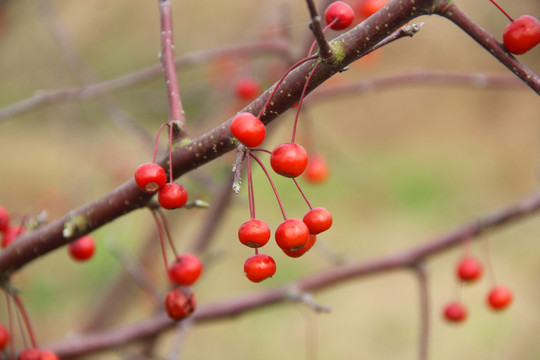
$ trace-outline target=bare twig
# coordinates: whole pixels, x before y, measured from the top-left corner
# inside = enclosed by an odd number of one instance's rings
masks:
[[[320,55],[323,59],[329,59],[332,55],[332,51],[324,35],[323,30],[321,24],[321,18],[318,12],[315,4],[313,0],[306,0],[310,14],[311,18],[311,23],[310,27],[317,43],[319,47],[319,51]],[[308,54],[309,57],[312,54]]]
[[[419,312],[420,316],[419,333],[419,360],[427,360],[428,358],[429,343],[430,323],[430,305],[429,296],[428,277],[426,267],[424,263],[420,262],[413,267],[418,281],[419,291],[419,306],[420,304]]]

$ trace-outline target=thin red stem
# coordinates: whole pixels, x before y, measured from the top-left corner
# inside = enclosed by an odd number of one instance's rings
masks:
[[[164,126],[169,126],[169,124],[168,123],[164,123],[160,125],[160,126],[157,133],[154,148],[154,152],[152,162],[155,163],[156,158],[160,134]]]
[[[157,215],[156,216],[155,210],[151,210],[152,215],[155,221],[158,231],[162,253],[163,261],[164,261],[164,265],[168,280],[172,287],[173,284],[171,279],[169,275],[168,264],[164,236],[162,226]]]
[[[12,297],[23,319],[26,329],[31,341],[33,348],[38,349],[38,345],[31,325],[29,317],[22,302],[20,298],[16,293],[11,293]]]
[[[169,182],[172,183],[173,181],[173,170],[172,161],[173,133],[173,124],[174,123],[170,122],[169,129]]]
[[[14,348],[13,335],[14,331],[13,316],[13,312],[10,298],[7,292],[8,291],[4,291],[7,307],[8,312],[9,332],[10,336],[9,338],[9,342],[11,358],[14,359],[15,357]]]
[[[322,31],[323,33],[327,31],[330,27],[332,25],[339,20],[336,18],[334,18],[331,23],[326,26]],[[312,53],[314,48],[317,43],[317,41],[313,41],[313,42],[308,52],[308,56],[312,56]]]
[[[492,4],[496,6],[512,23],[514,21],[512,17],[510,17],[508,13],[493,0],[489,0]]]
[[[484,237],[480,240],[483,246],[483,250],[487,269],[488,275],[492,284],[494,287],[497,283],[495,276],[495,274],[492,263],[490,253],[487,237]]]
[[[316,63],[313,67],[304,85],[304,87],[297,108],[293,129],[291,143],[294,143],[295,141],[296,132],[297,128],[298,120],[301,108],[302,103],[310,80],[313,74],[317,68],[319,63]]]
[[[304,192],[302,190],[299,184],[296,179],[297,178],[292,178],[292,179],[297,187],[302,196],[306,202],[310,209],[311,211],[312,207],[312,206]]]
[[[179,256],[179,253],[178,253],[174,244],[173,238],[172,238],[166,218],[161,210],[156,210],[158,214],[161,219],[161,222],[165,231],[168,240],[176,260]]]
[[[248,187],[248,197],[250,213],[250,218],[253,219],[255,218],[255,205],[254,198],[253,181],[252,176],[251,159],[249,155],[250,150],[247,150],[248,154],[247,159]]]

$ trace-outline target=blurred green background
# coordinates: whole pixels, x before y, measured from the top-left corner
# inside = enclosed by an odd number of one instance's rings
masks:
[[[275,257],[279,269],[275,277],[260,284],[249,283],[242,273],[243,262],[252,251],[240,245],[236,237],[238,226],[249,217],[246,190],[236,196],[207,256],[212,259],[195,290],[200,305],[286,283],[333,266],[328,252],[345,261],[363,261],[409,248],[535,192],[538,186],[540,101],[529,88],[484,89],[443,85],[409,85],[312,104],[300,116],[300,138],[311,136],[313,149],[325,153],[333,170],[329,181],[319,186],[302,183],[312,203],[329,209],[334,215],[334,228],[319,237],[319,245],[299,260],[287,258],[272,243],[264,250]],[[316,302],[332,307],[331,314],[316,314],[303,305],[294,303],[264,308],[228,321],[192,327],[182,339],[181,357],[187,359],[417,359],[419,293],[413,273],[400,271],[349,282],[313,295]],[[108,192],[131,178],[138,164],[151,160],[151,149],[131,134],[116,126],[96,98],[44,107],[0,122],[0,204],[16,214],[36,215],[44,209],[51,220]],[[540,220],[534,217],[487,236],[497,279],[512,288],[517,296],[510,310],[495,315],[485,307],[485,296],[490,285],[487,279],[463,289],[462,296],[471,316],[463,325],[452,326],[440,319],[441,308],[457,294],[453,268],[461,249],[453,249],[428,261],[431,308],[430,358],[436,360],[465,359],[540,359],[540,288],[537,284],[540,267]],[[142,210],[128,215],[94,233],[100,249],[90,263],[74,264],[63,248],[36,261],[14,276],[13,283],[21,289],[41,344],[58,341],[77,332],[102,289],[123,269],[114,252],[134,257],[148,235],[159,239],[149,212]],[[107,80],[157,63],[160,35],[157,1],[63,1],[51,2],[80,58],[97,78]],[[190,0],[173,2],[176,56],[231,43],[274,38],[287,31],[294,48],[303,46],[309,18],[303,1],[233,1]],[[4,2],[0,18],[0,108],[33,95],[37,91],[81,85],[69,71],[47,25],[45,5],[42,1],[19,0]],[[414,37],[395,42],[371,59],[361,60],[329,81],[334,84],[419,69],[506,73],[506,69],[445,18],[423,17],[427,25]],[[234,98],[234,79],[244,75],[256,76],[266,88],[278,79],[283,71],[277,56],[266,55],[205,62],[179,71],[180,85],[190,136],[195,137],[223,122],[245,105]],[[153,137],[168,113],[164,81],[160,78],[112,93],[108,97]],[[212,202],[217,189],[234,163],[234,154],[229,154],[181,179],[193,198]],[[209,210],[181,210],[167,213],[180,250],[186,250]],[[480,24],[499,38],[507,21],[488,1],[456,2]],[[273,229],[280,223],[280,213],[261,171],[254,170],[257,212]],[[147,317],[153,309],[148,297],[133,284],[132,296],[120,323],[127,324]],[[302,217],[307,209],[291,182],[274,176],[289,216]],[[277,121],[264,145],[267,149],[288,140],[294,114],[290,110]],[[511,15],[540,15],[540,2],[533,0],[500,2]],[[171,331],[157,344],[159,358],[166,358],[179,340]],[[519,58],[533,70],[540,73],[540,47]],[[159,256],[148,270],[157,286],[166,286]],[[93,358],[129,358],[130,347]],[[0,322],[7,322],[5,306],[0,302]],[[482,257],[481,249],[476,243],[473,250]]]

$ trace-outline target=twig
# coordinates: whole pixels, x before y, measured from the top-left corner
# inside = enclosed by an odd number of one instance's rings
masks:
[[[424,263],[420,262],[413,267],[418,281],[419,291],[419,301],[420,307],[419,312],[420,316],[419,333],[419,360],[428,360],[430,325],[430,309],[429,292],[427,271]]]
[[[313,0],[306,0],[310,14],[311,18],[311,23],[310,27],[317,43],[319,47],[319,51],[320,55],[323,59],[329,59],[332,55],[332,51],[330,46],[324,35],[323,30],[321,24],[321,18],[318,12]],[[312,54],[308,54],[309,57]]]

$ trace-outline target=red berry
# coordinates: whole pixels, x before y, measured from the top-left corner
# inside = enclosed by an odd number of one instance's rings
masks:
[[[296,218],[292,218],[285,221],[279,225],[275,232],[275,236],[276,242],[279,247],[284,250],[291,251],[295,251],[305,246],[309,239],[309,230],[306,224],[301,220]]]
[[[236,94],[240,99],[247,100],[251,100],[257,97],[260,92],[260,87],[259,82],[254,79],[250,77],[244,77],[239,79],[236,83]]]
[[[165,171],[160,165],[153,163],[144,163],[136,169],[134,177],[137,184],[141,190],[149,194],[153,194],[160,190],[164,186],[167,181],[167,176]]]
[[[540,20],[530,15],[522,15],[506,26],[503,32],[503,42],[506,49],[513,54],[523,54],[540,43]]]
[[[247,277],[250,281],[258,283],[274,275],[276,271],[276,264],[273,258],[268,255],[264,254],[257,254],[249,257],[245,262],[244,267],[244,271]]]
[[[40,351],[36,349],[30,348],[31,349],[26,349],[21,352],[18,356],[18,360],[41,360],[41,353]]]
[[[328,178],[329,174],[329,167],[324,156],[317,154],[311,154],[309,158],[307,166],[303,175],[304,175],[305,180],[311,183],[322,183]]]
[[[336,30],[341,30],[346,28],[350,26],[354,19],[354,12],[352,8],[347,4],[341,1],[336,1],[328,6],[324,14],[326,23],[330,24],[337,19],[330,27],[331,29]]]
[[[166,311],[169,317],[174,320],[178,321],[191,315],[195,311],[196,307],[196,301],[195,297],[193,293],[187,290],[183,289],[174,289],[167,294],[164,302]]]
[[[270,240],[271,232],[268,226],[264,221],[257,219],[252,219],[247,221],[242,224],[238,231],[238,236],[241,243],[249,247],[254,248],[258,248],[263,246]]]
[[[513,295],[511,291],[507,287],[503,286],[494,286],[490,291],[487,298],[488,304],[493,310],[503,310],[511,304],[513,300]]]
[[[92,237],[88,235],[85,235],[72,242],[68,246],[68,251],[70,255],[74,260],[79,261],[85,261],[91,259],[95,251],[95,243]]]
[[[447,305],[444,309],[444,315],[445,319],[451,322],[461,322],[465,320],[467,316],[467,310],[461,303],[457,302],[451,302],[451,303]]]
[[[172,280],[179,285],[189,286],[195,283],[201,274],[203,270],[203,265],[197,256],[187,253],[179,256],[175,262],[170,266],[169,270],[169,274]]]
[[[302,174],[307,166],[308,160],[307,152],[305,150],[301,145],[294,143],[285,143],[278,146],[272,151],[270,160],[271,166],[275,172],[286,177],[294,178]]]
[[[14,226],[12,227],[8,227],[6,231],[3,232],[1,247],[4,248],[11,244],[17,237],[25,233],[25,228],[22,226]]]
[[[7,345],[9,342],[9,333],[7,329],[2,325],[0,323],[0,352],[4,349],[5,349]]]
[[[4,207],[0,206],[0,232],[3,232],[7,230],[9,226],[10,216],[9,212],[4,208]]]
[[[299,249],[294,251],[284,250],[283,251],[287,256],[291,257],[296,258],[300,257],[310,250],[312,248],[316,241],[316,235],[310,234],[308,238],[308,242],[305,245],[305,246]]]
[[[58,356],[53,352],[52,351],[44,350],[45,351],[41,351],[41,356],[40,360],[59,360]]]
[[[173,209],[177,208],[182,207],[186,204],[188,199],[188,195],[187,191],[184,186],[176,183],[167,183],[159,192],[158,197],[158,201],[161,206],[166,209]]]
[[[456,269],[457,274],[458,278],[465,282],[469,282],[474,281],[480,278],[482,274],[483,269],[481,263],[475,258],[471,256],[464,256],[459,262]]]
[[[245,112],[237,114],[231,122],[230,127],[231,133],[241,142],[247,147],[255,147],[260,145],[264,141],[266,134],[266,129],[263,122],[250,113]]]
[[[307,226],[309,230],[310,234],[318,234],[329,229],[331,226],[333,221],[332,216],[328,210],[322,207],[312,208],[304,217],[303,220]]]
[[[387,0],[359,0],[356,4],[355,9],[359,16],[364,19],[369,17],[378,11],[386,5]]]

